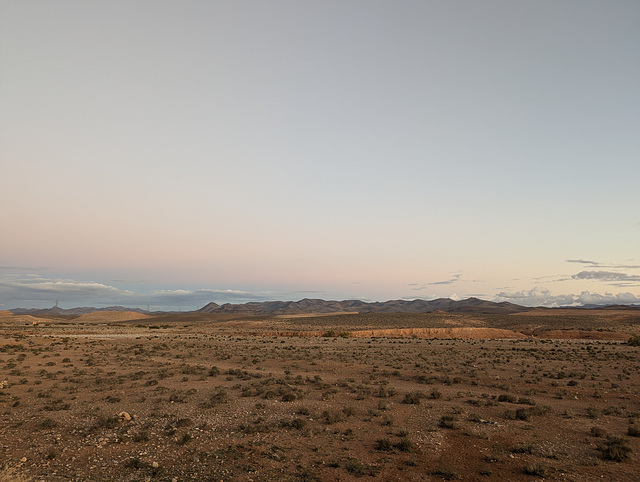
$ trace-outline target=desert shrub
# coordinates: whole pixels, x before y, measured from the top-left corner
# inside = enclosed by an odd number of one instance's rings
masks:
[[[450,429],[456,429],[457,427],[456,420],[457,422],[457,417],[456,417],[452,415],[445,415],[440,418],[439,425],[440,427]]]
[[[548,469],[546,465],[541,463],[536,463],[525,466],[524,471],[525,475],[531,475],[541,477],[546,477],[548,473]]]
[[[119,416],[104,416],[102,415],[98,417],[94,426],[96,428],[105,428],[110,429],[115,428],[118,424],[119,420]]]
[[[200,366],[185,365],[181,367],[181,373],[187,375],[196,375],[202,373],[205,369],[204,367]]]
[[[533,446],[531,443],[527,442],[523,444],[521,444],[511,449],[512,454],[513,453],[524,454],[533,454]]]
[[[402,403],[407,404],[412,404],[419,405],[421,400],[421,399],[425,398],[425,394],[423,392],[419,391],[415,391],[406,394],[402,402]]]
[[[629,458],[631,453],[631,447],[629,446],[627,441],[621,438],[612,436],[607,438],[607,442],[603,445],[599,446],[598,448],[602,453],[604,459],[621,462]]]
[[[603,429],[599,427],[593,426],[590,430],[590,434],[595,437],[602,437],[606,436],[606,431]]]
[[[340,422],[345,420],[346,417],[343,413],[339,412],[328,411],[324,411],[323,414],[322,414],[327,424],[332,424]]]
[[[436,475],[440,476],[444,480],[458,480],[462,478],[457,471],[453,469],[443,468],[439,468],[429,473],[432,475]]]
[[[52,429],[58,426],[58,424],[54,419],[46,417],[38,423],[38,428],[45,429]]]
[[[178,427],[187,427],[193,425],[193,421],[191,419],[187,418],[180,418],[175,422],[175,426]]]
[[[393,425],[394,421],[394,417],[390,414],[385,414],[383,417],[382,421],[382,425],[389,426]]]
[[[551,407],[547,405],[542,405],[538,406],[534,406],[528,409],[528,411],[531,415],[538,416],[546,415],[552,411]]]
[[[468,415],[467,420],[474,422],[479,423],[482,421],[482,417],[477,413],[473,412]]]
[[[148,468],[150,464],[149,463],[142,460],[138,457],[137,456],[126,460],[123,465],[127,468],[137,470],[141,469]]]
[[[515,403],[516,401],[516,397],[512,395],[508,394],[502,394],[498,396],[497,401],[500,402],[504,402]]]
[[[601,412],[605,415],[616,415],[621,416],[623,413],[623,408],[614,406],[610,406],[606,408]]]
[[[138,432],[133,436],[133,441],[137,443],[149,441],[149,432],[145,430],[142,430]]]
[[[627,434],[630,436],[639,437],[640,437],[640,429],[638,426],[634,425],[629,425]]]
[[[306,482],[321,482],[322,478],[316,474],[310,469],[303,469],[300,473],[296,474],[301,481]]]
[[[399,451],[404,452],[411,452],[413,448],[413,443],[405,436],[400,439],[400,440],[395,446]]]
[[[507,420],[515,420],[516,418],[516,412],[513,410],[505,410],[503,414],[503,418]]]
[[[304,406],[301,406],[297,411],[298,414],[307,416],[310,415],[311,412],[309,408]]]
[[[62,399],[57,399],[59,400],[55,400],[48,402],[43,408],[42,406],[42,410],[47,411],[56,411],[69,410],[71,407],[69,403],[64,403]]]
[[[296,399],[297,398],[295,393],[291,392],[286,392],[282,397],[282,401],[287,402],[295,401]]]
[[[345,406],[344,408],[343,406],[342,412],[345,416],[350,417],[354,415],[355,415],[356,411],[355,410],[352,406]]]
[[[351,458],[345,462],[344,467],[346,471],[353,475],[357,477],[367,476],[376,476],[378,472],[378,468],[376,466],[368,464],[364,464],[357,461],[357,459]]]
[[[589,406],[587,409],[587,415],[591,418],[592,418],[596,419],[600,417],[602,413],[601,410],[593,406]]]
[[[390,388],[384,387],[381,386],[375,394],[377,397],[382,398],[388,398],[393,397],[397,393],[395,389],[394,388]]]
[[[393,450],[393,445],[390,439],[386,438],[381,438],[383,439],[378,439],[376,442],[375,449],[381,451],[389,451]]]
[[[307,423],[308,422],[304,419],[300,418],[295,418],[290,422],[290,426],[298,430],[302,430],[306,427]]]
[[[627,344],[631,346],[640,346],[640,335],[634,335],[627,340]]]
[[[202,404],[204,408],[212,408],[223,403],[227,403],[229,398],[226,390],[222,387],[217,387],[210,395],[207,401]]]

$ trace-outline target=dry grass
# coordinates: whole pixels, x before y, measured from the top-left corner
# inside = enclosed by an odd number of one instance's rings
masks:
[[[18,468],[14,466],[6,466],[0,469],[0,482],[28,482],[32,479],[22,474],[21,474]]]

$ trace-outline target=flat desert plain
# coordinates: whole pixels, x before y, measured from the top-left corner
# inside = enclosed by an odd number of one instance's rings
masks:
[[[639,480],[640,463],[640,348],[626,341],[640,334],[640,312],[631,310],[536,310],[512,315],[430,313],[420,314],[348,314],[313,316],[254,316],[187,313],[151,316],[128,312],[98,312],[90,315],[38,317],[0,313],[0,481],[147,480],[330,481],[379,479],[389,481],[432,480],[521,480],[612,481]]]

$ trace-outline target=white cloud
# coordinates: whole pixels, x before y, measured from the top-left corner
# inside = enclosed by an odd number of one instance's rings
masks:
[[[132,307],[151,305],[159,309],[171,309],[182,305],[191,307],[202,306],[212,301],[217,303],[259,301],[277,298],[277,293],[260,293],[229,289],[219,290],[214,289],[176,290],[156,290],[145,292],[135,292],[92,281],[86,282],[67,279],[53,279],[32,275],[8,275],[0,277],[0,303],[12,307],[51,307],[58,299],[63,307],[120,305]]]
[[[636,269],[640,268],[640,265],[629,265],[609,263],[602,263],[597,261],[578,259],[570,259],[565,262],[574,263],[585,264],[589,265],[594,268],[602,268],[625,269]]]
[[[582,271],[572,276],[573,279],[587,280],[595,280],[607,282],[614,282],[620,284],[632,285],[640,281],[640,275],[632,275],[624,273],[608,271]]]
[[[125,298],[131,296],[133,292],[94,282],[82,282],[66,279],[48,279],[36,275],[26,276],[8,275],[0,278],[0,300],[6,303],[14,300],[23,302],[53,300],[62,297],[71,300],[81,300],[85,298],[100,298],[106,301]]]
[[[552,295],[550,290],[539,287],[535,287],[527,291],[524,290],[516,292],[508,292],[504,291],[499,293],[494,299],[494,301],[506,301],[525,306],[559,306],[572,305],[574,302],[574,295]]]
[[[597,304],[601,305],[614,304],[631,304],[640,303],[640,298],[629,292],[615,294],[609,293],[601,294],[584,291],[578,295],[570,294],[553,295],[549,289],[538,287],[526,291],[526,290],[515,292],[501,292],[495,297],[493,301],[506,301],[525,306],[542,306],[547,307],[570,306],[577,306],[585,304]]]
[[[629,292],[614,294],[608,292],[603,295],[596,293],[591,293],[588,291],[583,291],[579,296],[578,294],[576,301],[580,304],[633,304],[640,303],[640,298]]]

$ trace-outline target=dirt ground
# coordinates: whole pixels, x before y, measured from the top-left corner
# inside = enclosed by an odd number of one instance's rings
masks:
[[[95,480],[233,480],[246,481],[347,480],[380,478],[389,481],[432,480],[520,480],[613,481],[638,480],[640,465],[640,348],[626,343],[630,336],[640,334],[640,316],[632,312],[580,313],[571,311],[512,315],[410,314],[348,314],[306,317],[269,317],[186,313],[161,316],[107,314],[41,318],[0,313],[0,480],[68,481]]]

